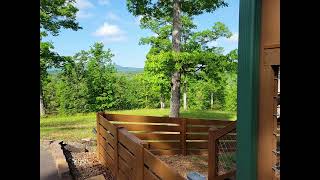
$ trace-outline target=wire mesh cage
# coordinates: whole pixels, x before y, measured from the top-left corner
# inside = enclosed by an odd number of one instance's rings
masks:
[[[280,66],[275,66],[273,67],[274,73],[274,95],[275,99],[274,104],[274,125],[273,130],[274,138],[273,142],[274,146],[272,151],[273,151],[274,156],[273,160],[273,164],[272,168],[275,174],[276,179],[280,179]]]
[[[217,173],[218,175],[222,175],[232,171],[235,171],[236,169],[236,129],[235,129],[230,132],[222,136],[218,139],[216,140],[217,154]]]

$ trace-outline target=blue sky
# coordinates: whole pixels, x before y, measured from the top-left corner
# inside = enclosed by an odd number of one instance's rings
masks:
[[[114,62],[119,65],[129,67],[144,67],[145,56],[149,50],[149,46],[138,44],[140,38],[152,35],[152,33],[148,30],[142,30],[139,26],[139,18],[135,17],[128,12],[126,5],[126,0],[76,0],[76,5],[79,10],[77,17],[78,22],[84,29],[76,31],[62,29],[59,35],[55,37],[49,36],[44,39],[53,42],[56,51],[61,55],[73,55],[81,50],[88,50],[90,46],[94,44],[94,42],[103,42],[106,48],[110,48],[115,55],[113,59]],[[238,42],[239,0],[225,0],[229,3],[229,7],[221,8],[213,13],[208,13],[195,17],[194,21],[197,25],[199,30],[205,29],[211,27],[214,23],[219,21],[225,23],[233,35],[230,39],[223,38],[219,39],[215,42],[212,42],[212,45],[224,47],[226,53],[238,47]]]

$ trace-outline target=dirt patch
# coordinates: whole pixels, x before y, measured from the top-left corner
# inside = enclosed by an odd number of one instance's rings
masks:
[[[208,156],[206,155],[189,155],[185,156],[181,155],[158,155],[157,157],[159,158],[178,172],[184,177],[187,178],[187,174],[192,171],[195,172],[197,172],[203,175],[207,178],[208,170]]]
[[[78,152],[80,151],[73,152],[63,148],[64,149],[64,153],[66,157],[70,169],[70,173],[75,180],[84,180],[88,178],[102,174],[105,178],[107,180],[113,180],[113,178],[110,171],[102,166],[99,162],[98,160],[95,152],[91,152],[87,150],[84,152]]]

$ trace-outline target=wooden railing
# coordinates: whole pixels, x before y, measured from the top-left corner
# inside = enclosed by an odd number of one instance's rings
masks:
[[[227,120],[215,120],[197,119],[179,118],[159,117],[147,116],[125,115],[104,113],[103,115],[110,123],[119,127],[123,127],[140,139],[148,143],[147,149],[151,152],[156,155],[170,155],[181,154],[185,155],[190,154],[208,154],[208,130],[213,127],[220,129],[231,123]]]
[[[123,127],[118,127],[111,123],[105,118],[105,114],[101,113],[97,113],[97,152],[99,161],[107,168],[109,168],[111,172],[115,179],[144,180],[181,180],[185,179],[177,172],[171,168],[145,148],[148,144],[127,131],[127,129]]]
[[[209,137],[208,156],[209,154],[208,161],[208,180],[223,180],[227,178],[235,178],[236,172],[236,161],[235,157],[236,149],[236,122],[232,122],[232,123],[221,129],[211,128],[209,130]]]
[[[181,175],[154,155],[195,154],[199,154],[208,153],[208,132],[210,128],[221,129],[227,127],[228,124],[233,124],[229,121],[179,118],[144,116],[123,115],[103,113],[97,113],[97,153],[100,162],[111,170],[113,176],[119,179],[160,179],[164,180],[185,179]]]

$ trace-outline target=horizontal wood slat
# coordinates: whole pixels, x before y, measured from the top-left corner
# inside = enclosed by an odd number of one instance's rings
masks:
[[[139,139],[127,131],[126,129],[122,128],[120,129],[119,130],[118,137],[118,141],[128,149],[132,154],[136,154],[138,149],[139,144],[143,143],[143,141]]]
[[[185,180],[184,178],[170,167],[160,160],[150,152],[149,151],[144,149],[144,163],[158,176],[162,179],[171,180]]]
[[[108,167],[111,171],[114,176],[115,174],[115,169],[116,171],[114,164],[114,162],[111,158],[107,153],[108,152],[102,151],[100,151],[100,155],[103,157],[104,161],[104,165]]]
[[[117,124],[118,127],[123,127],[127,129],[129,131],[139,131],[152,132],[156,131],[159,132],[163,131],[164,132],[180,132],[180,130],[179,126],[175,126],[159,125],[151,125],[133,124]]]
[[[107,160],[103,158],[101,153],[98,154],[100,155],[102,159],[101,158],[101,163],[104,167],[105,168],[111,169],[110,170],[112,175],[115,176],[114,166],[109,164],[108,164]]]
[[[118,144],[118,150],[119,156],[125,160],[126,163],[127,161],[130,168],[131,167],[132,169],[132,163],[129,163],[130,162],[134,162],[136,160],[134,156],[126,149],[122,146],[124,145]]]
[[[148,168],[144,167],[144,179],[147,180],[160,180],[157,176],[152,173]]]
[[[120,180],[129,180],[129,177],[126,176],[124,172],[120,169],[118,170],[117,179]]]
[[[181,119],[175,118],[163,117],[145,116],[131,115],[113,114],[105,114],[106,118],[110,121],[130,122],[137,122],[154,123],[168,123],[179,124],[180,120]]]
[[[161,134],[145,133],[131,133],[133,134],[137,137],[142,140],[179,140],[180,138],[180,134]]]
[[[208,132],[208,130],[212,127],[209,126],[207,127],[187,127],[187,132],[198,132],[196,133],[203,132]]]
[[[208,133],[204,134],[187,134],[187,140],[208,140]],[[234,139],[236,137],[236,133],[230,133],[223,136],[227,139]]]
[[[100,136],[104,138],[106,142],[107,141],[114,149],[116,143],[114,137],[103,128],[100,126],[100,128],[99,132]]]
[[[100,142],[99,146],[103,149],[102,150],[107,152],[110,157],[114,160],[115,156],[115,152],[113,148],[100,136]]]
[[[202,127],[192,126],[188,126],[187,128],[187,132],[202,133],[208,133],[209,129],[212,128],[222,129],[228,126],[212,126]]]
[[[232,132],[235,128],[236,130],[236,122],[232,122],[222,129],[216,130],[210,129],[210,131],[213,131],[214,138],[217,139],[227,134]]]
[[[215,120],[199,119],[186,119],[187,123],[187,124],[194,125],[210,125],[208,126],[219,125],[225,126],[227,125],[231,122],[233,121],[227,120]]]
[[[110,133],[114,136],[116,132],[116,126],[112,124],[102,116],[100,114],[99,117],[99,124],[109,131],[110,131]]]
[[[180,147],[180,143],[174,142],[150,142],[148,143],[149,145],[149,149],[179,149]]]
[[[264,44],[263,48],[264,46],[264,50],[265,49],[280,48],[280,43],[274,43],[272,44]]]
[[[127,165],[131,163],[131,162],[126,163],[122,158],[119,158],[119,169],[122,170],[127,177],[132,177],[133,175],[132,168],[129,167],[131,166]]]
[[[188,137],[185,139],[190,140],[208,140],[208,134],[187,134],[186,136]]]
[[[157,155],[172,155],[181,154],[182,152],[182,150],[180,149],[162,150],[164,149],[152,149],[154,150],[149,150],[152,154]]]

